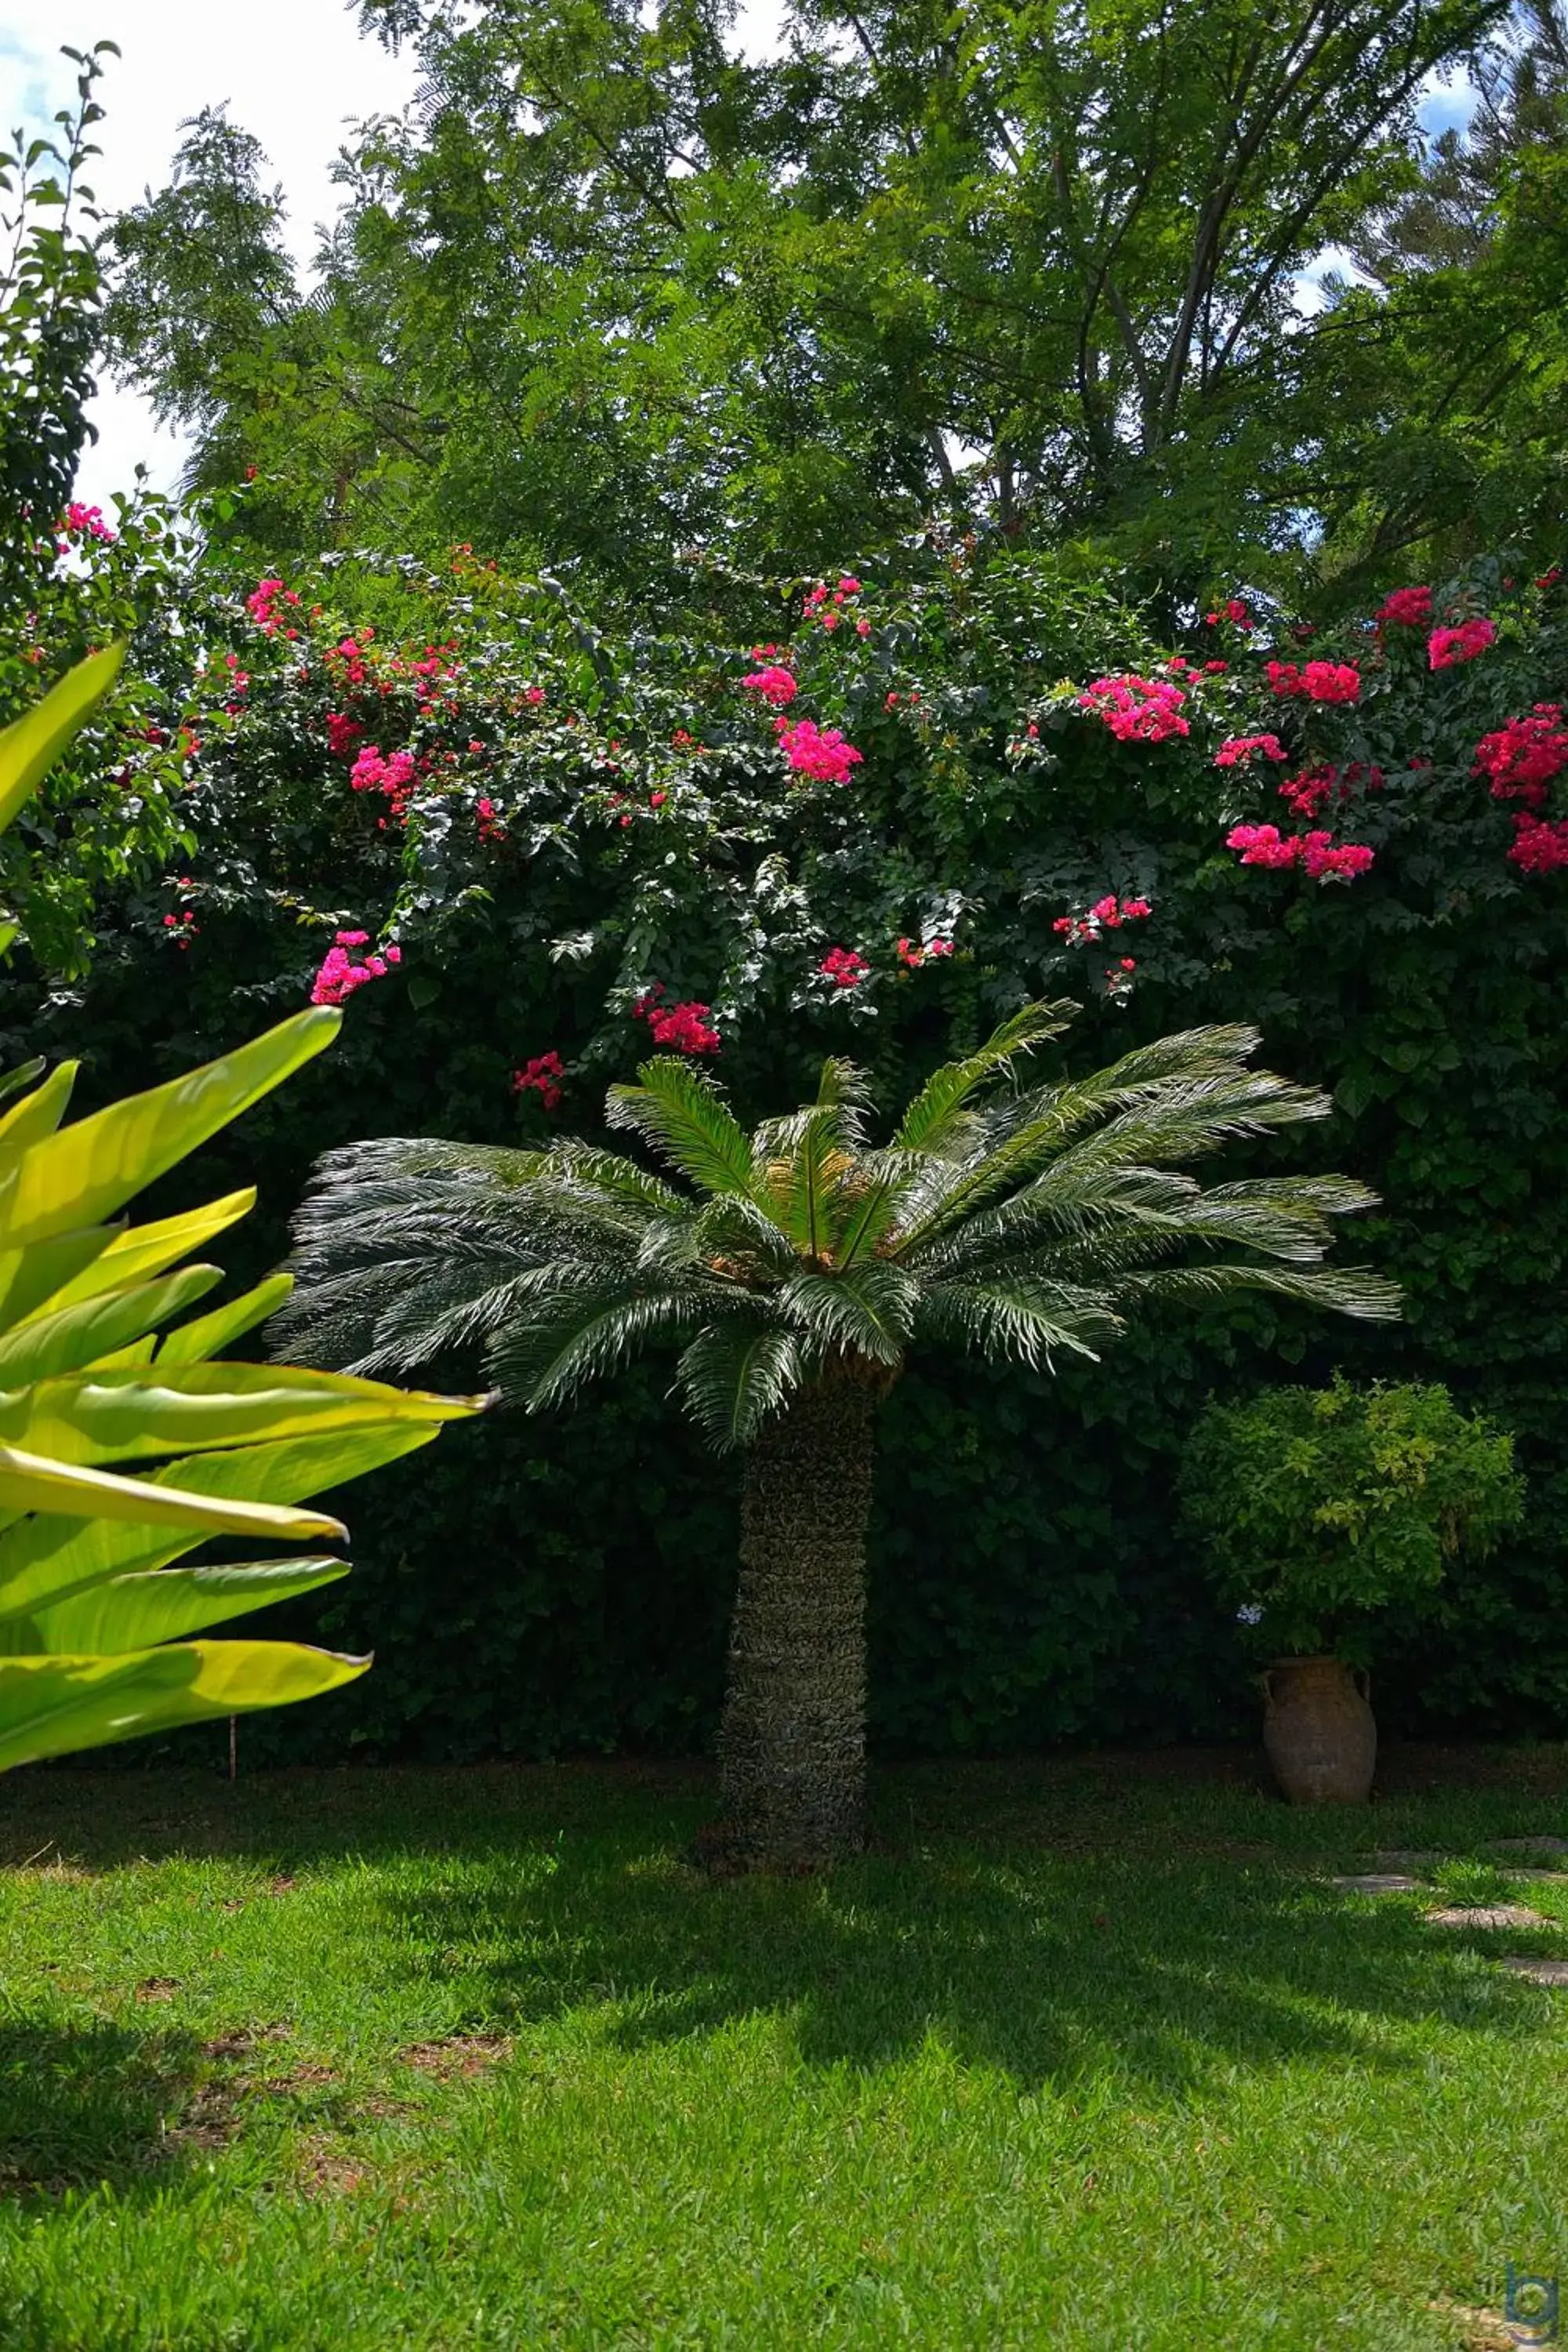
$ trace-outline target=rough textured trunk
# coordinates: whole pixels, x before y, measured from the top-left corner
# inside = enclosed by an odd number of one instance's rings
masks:
[[[816,1868],[858,1851],[862,1843],[865,1782],[865,1544],[871,1498],[879,1388],[844,1375],[806,1389],[748,1450],[742,1495],[740,1576],[730,1643],[728,1684],[719,1738],[722,1817],[716,1843],[736,1864]]]

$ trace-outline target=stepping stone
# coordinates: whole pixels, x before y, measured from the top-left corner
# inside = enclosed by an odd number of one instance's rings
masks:
[[[1452,1858],[1441,1852],[1400,1850],[1376,1850],[1370,1857],[1377,1872],[1405,1872],[1428,1873]]]
[[[1531,1836],[1489,1841],[1491,1851],[1502,1853],[1535,1853],[1548,1855],[1568,1855],[1568,1839],[1552,1836]]]
[[[1334,1876],[1331,1882],[1339,1890],[1355,1894],[1372,1895],[1418,1891],[1423,1884],[1414,1876],[1395,1872],[1376,1873]]]
[[[1510,1878],[1519,1881],[1541,1885],[1568,1884],[1568,1871],[1512,1866],[1508,1868],[1506,1874]]]
[[[1555,1924],[1526,1906],[1516,1905],[1494,1905],[1468,1906],[1446,1906],[1429,1910],[1425,1916],[1427,1923],[1446,1927],[1490,1929],[1502,1927],[1549,1927]]]
[[[1553,1959],[1538,1959],[1508,1955],[1500,1959],[1500,1966],[1537,1984],[1554,1989],[1568,1989],[1568,1960]]]

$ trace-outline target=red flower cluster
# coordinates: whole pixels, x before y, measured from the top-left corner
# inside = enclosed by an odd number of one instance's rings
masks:
[[[1409,626],[1424,626],[1429,622],[1432,613],[1432,590],[1426,585],[1392,591],[1373,618],[1379,624],[1387,623]]]
[[[1508,720],[1503,728],[1486,735],[1478,745],[1472,773],[1491,777],[1491,795],[1499,800],[1518,799],[1537,809],[1546,802],[1548,782],[1568,765],[1568,733],[1562,728],[1563,711],[1558,704],[1540,703],[1525,717]]]
[[[1103,930],[1114,930],[1127,922],[1147,919],[1152,913],[1151,903],[1142,898],[1121,899],[1112,892],[1084,912],[1056,919],[1052,928],[1055,932],[1067,938],[1068,944],[1075,945],[1097,940]]]
[[[1318,702],[1350,703],[1358,699],[1361,681],[1359,672],[1353,666],[1316,660],[1299,667],[1296,664],[1270,661],[1266,667],[1270,690],[1280,697],[1303,697]]]
[[[1212,627],[1219,625],[1222,616],[1244,631],[1249,631],[1254,625],[1246,604],[1240,599],[1231,597],[1221,610],[1210,611],[1205,614],[1205,625]]]
[[[1161,740],[1191,733],[1188,722],[1181,714],[1186,695],[1170,681],[1152,681],[1132,673],[1117,678],[1103,677],[1094,681],[1077,698],[1079,706],[1100,717],[1117,740]]]
[[[1278,789],[1294,815],[1309,820],[1315,818],[1331,795],[1342,803],[1352,798],[1357,788],[1381,789],[1384,780],[1383,771],[1375,763],[1351,762],[1342,772],[1331,766],[1308,771],[1281,783]]]
[[[781,719],[776,722],[780,743],[792,770],[818,782],[847,782],[852,766],[862,762],[864,755],[847,741],[840,730],[819,728],[814,720],[805,719],[791,724]]]
[[[561,1081],[564,1075],[563,1066],[558,1053],[553,1050],[530,1060],[522,1070],[512,1073],[512,1091],[519,1096],[528,1091],[538,1091],[544,1110],[552,1111],[558,1108],[563,1098]]]
[[[493,801],[487,797],[480,797],[476,803],[476,813],[479,840],[485,845],[505,842],[508,837],[504,824]]]
[[[842,989],[856,987],[868,975],[871,968],[868,961],[857,951],[835,946],[817,966],[819,974],[828,980],[834,987]]]
[[[1273,761],[1283,761],[1289,755],[1273,732],[1256,735],[1226,739],[1215,754],[1214,764],[1217,767],[1227,767],[1247,762],[1256,751]]]
[[[1545,822],[1521,812],[1515,816],[1516,837],[1508,853],[1509,860],[1524,871],[1542,875],[1568,866],[1568,822]]]
[[[911,971],[921,968],[927,960],[951,957],[954,951],[954,943],[951,939],[936,938],[921,946],[907,937],[900,937],[897,943],[896,952],[900,962]]]
[[[289,606],[298,606],[300,601],[299,593],[288,590],[280,577],[266,577],[246,599],[247,608],[253,619],[269,635],[278,634],[283,625],[273,609],[279,600]],[[287,634],[291,636],[298,634],[290,629]]]
[[[1476,658],[1496,641],[1496,625],[1489,618],[1478,617],[1451,627],[1438,628],[1431,633],[1428,641],[1429,666],[1435,671]]]
[[[369,935],[362,930],[339,932],[316,975],[310,998],[313,1004],[340,1004],[362,986],[383,976],[401,961],[401,950],[395,943],[360,963],[354,963],[349,950],[367,945]]]
[[[1370,868],[1375,854],[1369,846],[1348,844],[1335,845],[1326,830],[1282,837],[1275,825],[1237,825],[1226,835],[1226,846],[1241,852],[1241,864],[1283,868],[1299,863],[1309,878],[1320,880],[1347,880]]]
[[[335,756],[347,757],[353,753],[359,738],[366,732],[363,725],[346,714],[329,712],[325,718],[329,752]]]
[[[193,939],[200,932],[193,910],[187,908],[179,914],[168,913],[162,918],[163,928],[176,934],[171,943],[183,950],[188,949]]]
[[[117,535],[104,521],[100,507],[72,502],[68,507],[60,527],[68,534],[87,537],[104,544],[113,544]],[[56,541],[58,551],[64,554],[68,550],[68,539]]]
[[[781,709],[786,708],[798,691],[798,684],[792,672],[778,663],[771,663],[744,676],[742,682],[744,687],[755,690],[772,706]]]
[[[666,1006],[663,1002],[666,992],[663,982],[654,982],[632,1006],[633,1018],[647,1022],[654,1045],[679,1052],[696,1055],[718,1054],[721,1042],[719,1033],[710,1025],[710,1006],[692,1000]]]

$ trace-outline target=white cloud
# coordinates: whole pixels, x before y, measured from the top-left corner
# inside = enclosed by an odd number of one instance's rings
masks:
[[[263,16],[234,0],[0,0],[0,125],[37,131],[74,97],[75,68],[59,53],[62,43],[83,50],[106,36],[120,44],[121,60],[109,59],[100,95],[108,115],[95,134],[102,152],[89,175],[101,205],[118,210],[165,183],[183,122],[206,106],[228,101],[230,119],[259,138],[269,160],[268,184],[281,182],[288,203],[288,238],[299,260],[308,262],[316,244],[315,229],[337,209],[329,171],[353,118],[399,110],[412,94],[416,68],[406,51],[398,60],[358,35],[356,16],[325,0],[268,0]],[[158,429],[144,402],[105,384],[92,409],[101,440],[84,456],[78,488],[91,502],[128,485],[139,459],[162,486],[172,484],[182,457],[181,444]]]

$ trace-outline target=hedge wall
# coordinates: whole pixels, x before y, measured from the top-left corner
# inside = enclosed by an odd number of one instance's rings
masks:
[[[1493,617],[1492,641],[1435,671],[1426,626],[1386,621],[1309,645],[1287,614],[1191,615],[1182,671],[1135,615],[1033,560],[973,572],[960,561],[845,593],[833,632],[798,588],[772,623],[807,708],[865,751],[847,785],[793,777],[753,690],[748,634],[684,630],[606,648],[556,593],[410,580],[410,619],[363,632],[346,588],[293,639],[236,609],[228,622],[249,677],[237,692],[212,635],[208,698],[184,680],[168,714],[184,778],[192,847],[169,891],[126,897],[107,919],[89,980],[68,992],[22,975],[0,997],[6,1050],[80,1051],[89,1100],[184,1066],[300,1003],[333,926],[350,919],[400,940],[399,971],[355,995],[339,1049],[246,1120],[148,1210],[256,1178],[263,1205],[226,1252],[237,1277],[274,1260],[310,1161],[331,1143],[378,1131],[536,1137],[551,1121],[537,1096],[512,1097],[509,1073],[547,1047],[563,1054],[568,1093],[554,1123],[590,1131],[604,1082],[631,1073],[641,1034],[628,1007],[653,980],[710,1005],[726,1041],[718,1064],[745,1115],[791,1100],[827,1049],[868,1058],[888,1099],[1028,993],[1076,993],[1087,1003],[1068,1051],[1079,1065],[1197,1019],[1258,1022],[1271,1065],[1335,1093],[1332,1129],[1289,1146],[1375,1184],[1384,1206],[1344,1244],[1407,1285],[1407,1322],[1367,1333],[1264,1302],[1141,1330],[1102,1364],[1047,1378],[963,1363],[921,1362],[889,1405],[872,1558],[872,1723],[883,1749],[932,1750],[1221,1735],[1246,1727],[1254,1706],[1240,1657],[1171,1524],[1172,1472],[1194,1411],[1210,1390],[1350,1371],[1440,1378],[1516,1432],[1531,1491],[1528,1528],[1506,1552],[1458,1576],[1432,1617],[1387,1628],[1378,1653],[1379,1714],[1390,1728],[1562,1733],[1568,1728],[1563,1202],[1568,1195],[1568,879],[1510,859],[1520,817],[1551,823],[1551,808],[1498,801],[1473,768],[1482,738],[1563,690],[1565,635],[1555,583],[1507,584],[1493,567],[1437,593],[1432,622]],[[246,1727],[252,1758],[455,1757],[702,1748],[715,1719],[734,1555],[735,1475],[703,1455],[654,1361],[569,1414],[466,1427],[345,1496],[356,1572],[285,1628],[378,1654],[375,1673],[328,1701]],[[1225,838],[1237,821],[1280,822],[1279,778],[1334,770],[1324,825],[1374,850],[1373,870],[1342,885],[1241,863]],[[1181,680],[1186,734],[1121,740],[1077,694],[1099,674]],[[1109,891],[1142,895],[1154,913],[1123,936],[1075,945],[1056,926]],[[1353,667],[1353,703],[1275,690],[1267,665],[1286,656]],[[416,755],[412,800],[352,788],[350,761],[366,741]],[[836,943],[867,954],[866,985],[836,991],[816,968]],[[1258,730],[1288,751],[1215,764],[1221,744]],[[953,946],[910,970],[898,936]],[[334,751],[326,715],[360,730]],[[183,949],[164,917],[195,914]]]

